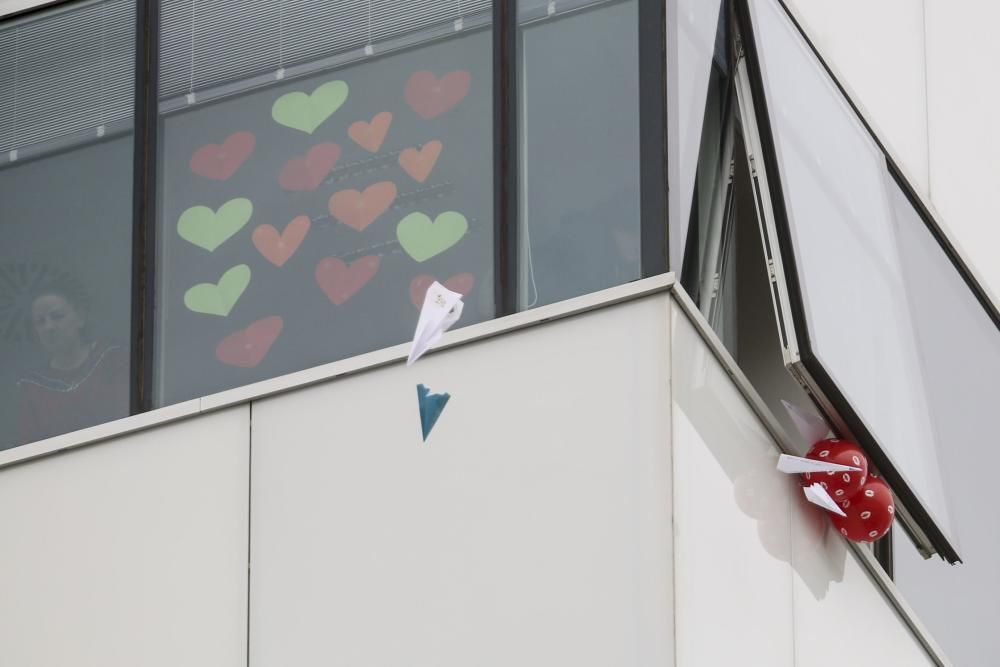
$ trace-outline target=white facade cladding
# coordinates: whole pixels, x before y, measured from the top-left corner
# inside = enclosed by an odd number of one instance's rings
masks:
[[[355,664],[480,665],[707,665],[728,663],[813,666],[841,664],[844,636],[850,636],[853,665],[949,665],[868,551],[841,540],[818,509],[804,503],[798,484],[773,470],[777,455],[792,442],[668,275],[445,334],[441,349],[407,369],[403,346],[118,422],[114,433],[98,428],[5,452],[0,469],[0,498],[17,513],[5,513],[0,524],[7,548],[0,550],[0,644],[17,665],[262,665],[349,661]],[[427,443],[421,442],[414,387],[419,381],[453,396]]]

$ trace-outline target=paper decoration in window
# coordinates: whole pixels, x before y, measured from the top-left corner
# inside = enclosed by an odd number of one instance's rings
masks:
[[[253,151],[257,140],[252,132],[242,131],[229,135],[221,145],[212,143],[200,147],[192,156],[189,163],[190,169],[196,174],[214,180],[224,181],[229,179],[249,157]]]
[[[237,198],[226,202],[216,212],[205,206],[194,206],[184,211],[178,221],[177,230],[180,236],[191,243],[211,252],[216,249],[246,225],[253,213],[253,205],[249,199]]]
[[[375,115],[370,122],[362,120],[357,121],[351,124],[348,129],[348,136],[368,152],[377,153],[381,147],[392,123],[393,115],[389,112],[382,112]]]
[[[311,134],[325,121],[344,104],[348,97],[349,89],[347,82],[338,80],[322,84],[310,94],[303,92],[291,92],[279,97],[272,106],[272,117],[277,123],[306,133]]]
[[[378,272],[380,265],[380,258],[376,256],[367,256],[356,260],[349,265],[339,258],[329,257],[322,259],[317,265],[315,271],[316,282],[333,304],[340,305],[345,303],[368,283]]]
[[[331,215],[340,222],[358,231],[362,231],[388,210],[397,197],[397,189],[394,183],[389,181],[383,181],[369,186],[362,192],[355,190],[343,190],[333,194],[329,199],[328,206]]]
[[[252,235],[253,242],[258,251],[270,262],[276,266],[281,267],[292,257],[299,247],[310,229],[311,222],[309,217],[303,215],[295,218],[286,226],[283,232],[279,233],[276,228],[269,224],[260,225],[255,229]]]
[[[407,362],[408,367],[417,360],[435,343],[442,337],[443,333],[460,318],[464,306],[459,293],[450,291],[438,282],[433,282],[426,291]]]
[[[416,277],[411,281],[410,288],[410,297],[412,302],[416,308],[420,309],[428,289],[435,282],[435,278],[429,275],[424,274]],[[448,278],[443,284],[446,289],[460,294],[465,297],[471,292],[475,284],[475,276],[470,273],[461,273]]]
[[[246,328],[229,335],[219,343],[216,349],[216,356],[219,361],[228,365],[246,368],[256,367],[266,356],[271,347],[280,335],[283,329],[283,319],[278,316],[271,316],[256,321]]]
[[[471,83],[471,76],[469,72],[462,70],[449,72],[439,79],[431,72],[426,70],[420,70],[411,75],[405,87],[405,99],[408,105],[423,118],[428,120],[440,115],[452,109],[468,94]]]
[[[225,272],[217,283],[200,283],[185,291],[184,302],[187,308],[195,312],[226,317],[231,311],[250,283],[251,277],[251,271],[249,266],[244,263],[231,268]]]
[[[422,437],[423,441],[425,442],[439,418],[450,398],[450,394],[446,393],[436,394],[431,394],[429,388],[422,384],[417,385],[418,404],[421,423]]]
[[[404,217],[397,226],[397,237],[402,247],[409,256],[418,262],[426,261],[455,245],[468,232],[468,222],[464,215],[453,211],[447,211],[438,215],[433,222],[426,214],[415,212]]]
[[[443,149],[442,141],[434,140],[426,143],[419,149],[411,147],[403,150],[400,154],[398,160],[400,166],[411,178],[420,183],[424,183],[430,175]]]
[[[279,176],[279,182],[282,188],[293,191],[313,191],[321,185],[335,166],[341,154],[341,146],[331,142],[325,142],[312,147],[305,155],[293,157],[284,166]]]

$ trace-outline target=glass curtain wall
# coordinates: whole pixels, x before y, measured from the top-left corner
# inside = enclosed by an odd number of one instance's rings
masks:
[[[0,244],[0,450],[126,416],[130,406],[133,139],[132,123],[135,16],[133,0],[108,0],[101,2],[73,3],[0,24],[0,233],[4,239]]]

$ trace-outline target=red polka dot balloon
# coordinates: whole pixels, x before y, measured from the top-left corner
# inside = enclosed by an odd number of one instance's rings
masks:
[[[824,487],[832,498],[838,502],[852,498],[865,483],[868,475],[868,465],[867,460],[859,445],[851,441],[839,439],[830,439],[817,442],[809,451],[805,457],[815,460],[860,468],[860,472],[849,471],[818,473],[806,473],[802,474],[803,484],[807,486],[818,482]]]
[[[830,517],[835,527],[846,537],[855,542],[873,542],[885,535],[891,527],[895,515],[894,498],[888,486],[880,477],[872,475],[853,498],[839,502],[847,517],[831,514]]]

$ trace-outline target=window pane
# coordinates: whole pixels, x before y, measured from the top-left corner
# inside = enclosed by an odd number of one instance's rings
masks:
[[[115,0],[71,5],[0,25],[0,229],[4,237],[0,247],[0,449],[71,431],[128,415],[129,409],[133,145],[131,125],[134,49],[134,2]]]
[[[957,537],[946,474],[953,449],[969,438],[987,439],[993,430],[983,421],[970,417],[970,372],[987,378],[1000,348],[1000,337],[955,267],[887,173],[885,157],[776,1],[762,0],[753,2],[757,44],[761,59],[769,112],[775,140],[811,354],[835,384],[953,547]]]
[[[424,289],[435,279],[466,295],[460,326],[493,317],[492,138],[492,45],[487,2],[440,3],[374,2],[371,23],[349,3],[286,3],[278,32],[263,34],[253,26],[270,19],[272,2],[211,3],[196,15],[193,38],[190,17],[171,2],[164,7],[164,67],[175,68],[163,93],[159,176],[158,403],[175,402],[400,343],[411,339]],[[332,35],[316,26],[336,26]],[[214,33],[226,46],[204,37]],[[178,84],[176,71],[190,74]]]
[[[520,144],[521,174],[521,306],[526,308],[549,303],[635,280],[641,276],[640,255],[638,36],[637,0],[606,2],[582,9],[560,1],[550,16],[547,4],[523,0],[519,3],[521,92]]]

